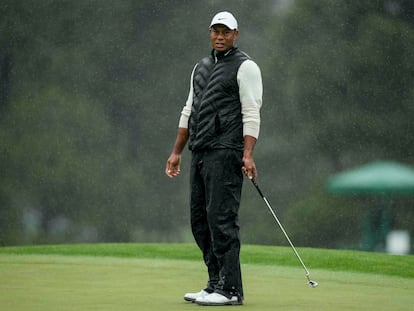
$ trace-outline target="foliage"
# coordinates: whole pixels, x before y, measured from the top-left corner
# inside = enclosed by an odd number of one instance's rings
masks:
[[[173,182],[164,176],[163,169],[173,141],[180,111],[188,92],[190,72],[196,62],[210,51],[207,26],[212,15],[223,8],[221,1],[146,1],[51,0],[41,1],[3,0],[0,5],[0,190],[0,243],[6,245],[40,243],[112,241],[188,241],[192,239],[188,226],[188,179],[189,153],[185,152],[182,166],[183,176]],[[358,214],[335,214],[338,202],[312,187],[338,170],[383,158],[413,164],[413,92],[414,36],[413,4],[403,0],[374,0],[362,2],[328,1],[243,1],[229,0],[225,7],[238,17],[240,26],[239,46],[257,61],[262,71],[264,84],[264,99],[261,135],[255,153],[261,184],[273,205],[280,207],[281,218],[286,221],[293,236],[303,245],[347,247],[355,244],[355,234],[345,234],[335,241],[331,238],[339,223],[352,222]],[[274,226],[249,184],[244,187],[241,217],[243,240],[249,243],[271,244],[284,241],[273,236]],[[395,218],[406,219],[413,204],[411,199]],[[323,231],[303,231],[309,218],[315,219],[313,225]],[[403,227],[413,232],[412,223]]]
[[[299,200],[287,209],[285,216],[286,228],[294,228],[291,237],[297,245],[304,245],[314,247],[343,248],[349,248],[358,249],[361,235],[361,221],[364,215],[366,206],[357,201],[349,201],[344,198],[329,196],[323,188],[319,187],[310,193],[308,197]]]

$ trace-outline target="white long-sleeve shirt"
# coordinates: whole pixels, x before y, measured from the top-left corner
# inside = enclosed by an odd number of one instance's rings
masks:
[[[256,139],[259,137],[260,125],[260,111],[262,104],[263,87],[260,69],[255,62],[249,59],[244,61],[240,66],[237,75],[237,80],[239,88],[239,95],[240,99],[243,124],[243,136],[249,135],[255,137]],[[179,125],[180,128],[188,128],[188,121],[191,113],[191,109],[193,102],[193,78],[196,65],[192,71],[190,83],[190,89],[187,100],[183,109],[182,110]]]

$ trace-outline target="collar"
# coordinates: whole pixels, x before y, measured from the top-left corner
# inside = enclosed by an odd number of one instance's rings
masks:
[[[237,49],[237,48],[233,46],[233,47],[228,50],[224,52],[217,52],[214,48],[212,51],[212,56],[215,61],[216,64],[217,62],[217,61],[222,59],[229,55],[230,54]]]

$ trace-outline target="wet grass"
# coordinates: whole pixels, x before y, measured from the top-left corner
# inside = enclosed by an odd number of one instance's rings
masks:
[[[48,311],[53,310],[120,310],[160,311],[165,310],[198,310],[202,307],[184,301],[182,297],[185,292],[200,290],[205,284],[206,272],[197,248],[191,244],[85,244],[46,246],[0,248],[0,310]],[[412,310],[414,295],[413,256],[392,256],[383,254],[299,248],[300,253],[311,271],[312,278],[320,284],[317,288],[306,287],[306,279],[290,248],[246,245],[242,251],[242,266],[246,299],[242,310]],[[214,310],[219,310],[230,307],[215,307]]]
[[[171,259],[197,261],[201,259],[199,249],[193,244],[176,244],[172,243],[164,244],[152,243],[144,244],[120,243],[118,244],[84,244],[6,247],[0,247],[0,254],[33,255],[54,255],[77,256],[81,255],[105,257],[134,258]],[[378,253],[355,251],[320,249],[308,248],[297,248],[308,269],[323,269],[333,271],[347,271],[380,274],[414,278],[414,256],[401,256]],[[241,263],[268,265],[289,266],[297,267],[299,264],[291,249],[287,247],[244,245],[241,252]]]

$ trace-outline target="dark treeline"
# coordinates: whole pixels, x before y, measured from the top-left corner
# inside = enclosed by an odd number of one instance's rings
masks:
[[[238,45],[258,63],[262,71],[264,86],[264,102],[262,112],[262,127],[255,158],[259,171],[259,183],[285,223],[296,244],[309,246],[357,248],[360,237],[360,222],[368,205],[375,204],[377,199],[332,197],[324,188],[326,178],[339,171],[380,159],[393,160],[414,166],[414,2],[406,0],[335,1],[277,0],[253,1],[223,1],[45,0],[2,0],[0,6],[0,244],[7,245],[42,243],[132,241],[192,241],[188,223],[188,183],[189,153],[185,152],[181,178],[170,180],[164,175],[164,167],[174,139],[180,111],[187,95],[191,70],[196,62],[210,51],[208,26],[212,16],[219,10],[231,10],[238,19],[240,28]],[[243,241],[247,243],[273,244],[286,243],[251,184],[244,185],[241,218]],[[413,198],[395,198],[392,219],[393,228],[414,231]]]

